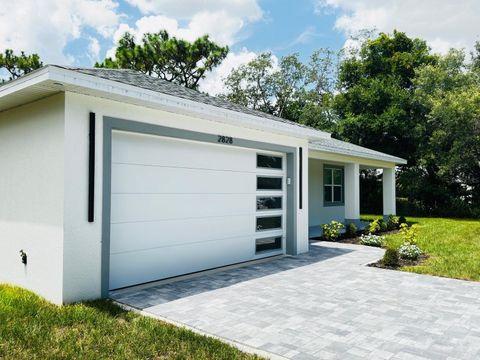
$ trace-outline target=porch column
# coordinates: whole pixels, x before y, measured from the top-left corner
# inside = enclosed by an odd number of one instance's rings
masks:
[[[395,177],[395,167],[391,168],[383,168],[383,215],[385,216],[392,215],[396,215],[396,200]]]
[[[344,193],[345,217],[345,222],[347,223],[351,222],[356,223],[360,220],[360,190],[359,167],[359,163],[346,163],[344,169],[344,182],[345,186]]]

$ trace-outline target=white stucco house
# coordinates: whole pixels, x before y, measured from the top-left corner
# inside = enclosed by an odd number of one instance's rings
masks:
[[[405,164],[405,160],[333,139],[330,134],[252,110],[129,70],[83,69],[49,65],[0,87],[0,282],[15,284],[32,290],[58,304],[107,296],[111,290],[277,255],[294,255],[309,251],[309,236],[319,235],[319,225],[333,219],[345,222],[357,222],[360,216],[359,171],[363,168],[383,169],[384,215],[395,214],[395,165]]]

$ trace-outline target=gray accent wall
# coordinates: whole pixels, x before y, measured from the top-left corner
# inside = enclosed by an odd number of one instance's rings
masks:
[[[309,168],[308,189],[309,189],[308,194],[309,198],[308,202],[309,206],[309,223],[310,237],[320,236],[320,225],[323,224],[328,223],[333,220],[343,222],[345,219],[345,206],[328,206],[324,207],[323,202],[323,169],[325,164],[329,164],[336,165],[331,163],[316,159],[309,159],[308,164]]]
[[[173,128],[145,123],[109,117],[103,117],[103,193],[102,246],[101,285],[103,297],[108,297],[109,288],[110,250],[110,225],[111,203],[111,174],[112,140],[112,131],[116,130],[169,137],[218,144],[218,135]],[[297,247],[296,214],[298,209],[297,190],[297,184],[295,172],[298,154],[298,148],[237,138],[233,138],[233,144],[224,146],[233,146],[264,150],[283,152],[287,154],[287,178],[290,178],[291,184],[287,186],[287,198],[288,210],[287,208],[286,250],[287,254],[293,255],[297,255]]]

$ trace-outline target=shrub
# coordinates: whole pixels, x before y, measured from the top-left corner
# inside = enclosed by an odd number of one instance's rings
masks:
[[[321,225],[323,232],[323,237],[325,240],[334,241],[339,237],[340,233],[340,230],[345,226],[341,223],[333,220],[329,223],[331,224],[323,224]]]
[[[380,230],[382,232],[384,232],[388,230],[388,226],[387,222],[386,222],[382,219],[379,220]]]
[[[363,245],[378,247],[382,247],[384,245],[385,241],[385,236],[381,236],[370,234],[366,235],[362,235],[361,238],[360,243]]]
[[[357,231],[357,226],[353,223],[349,223],[346,228],[346,230],[345,235],[349,238],[356,237]]]
[[[399,252],[400,257],[404,259],[416,260],[420,256],[422,252],[418,246],[414,244],[410,244],[406,243],[402,245],[401,245],[398,252]]]
[[[416,244],[417,234],[417,229],[415,225],[413,225],[409,227],[408,224],[404,223],[400,225],[400,232],[404,243],[409,244],[415,245]]]
[[[399,226],[402,224],[407,224],[407,221],[405,217],[404,216],[400,216],[399,219]]]
[[[387,248],[383,257],[382,262],[384,266],[393,267],[398,267],[399,265],[399,255],[397,250],[393,248]]]
[[[388,218],[387,222],[387,226],[388,230],[394,230],[399,228],[400,222],[399,218],[395,216],[391,215]]]
[[[380,225],[379,220],[381,219],[376,219],[374,220],[368,224],[365,230],[366,230],[366,233],[374,234],[380,231]]]

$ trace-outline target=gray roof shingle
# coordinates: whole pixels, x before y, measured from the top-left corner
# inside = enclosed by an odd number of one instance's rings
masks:
[[[398,164],[407,164],[406,160],[401,158],[373,150],[350,143],[339,140],[332,138],[324,139],[312,141],[311,140],[309,148],[313,150],[317,150],[326,152],[337,153],[353,156],[373,159],[378,160],[382,160],[390,162],[394,162]]]
[[[216,97],[161,79],[153,77],[138,71],[127,69],[84,68],[53,65],[57,67],[122,83],[165,94],[221,108],[251,115],[281,122],[291,125],[321,132],[320,130],[266,113],[248,108],[237,104],[232,103],[223,99]]]
[[[52,65],[46,65],[56,67],[121,83],[177,97],[233,111],[281,122],[287,124],[317,131],[325,136],[329,136],[329,134],[305,125],[301,124],[262,112],[250,109],[245,107],[189,88],[160,79],[152,77],[138,71],[126,69],[87,68]],[[310,141],[309,145],[309,149],[358,157],[394,162],[398,164],[406,164],[406,160],[390,155],[346,142],[327,137],[320,140]]]

